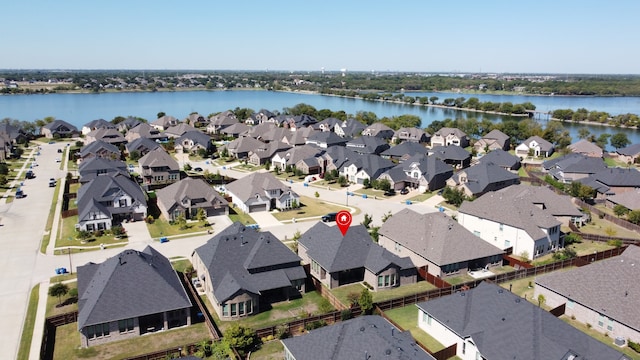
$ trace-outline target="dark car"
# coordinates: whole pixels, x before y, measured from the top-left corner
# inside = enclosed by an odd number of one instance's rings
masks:
[[[32,170],[28,170],[25,175],[26,179],[31,179],[35,178],[35,174]]]
[[[16,197],[17,199],[26,197],[26,194],[24,194],[23,190],[20,189],[16,191],[15,199]]]
[[[49,183],[49,187],[55,187],[56,185],[56,180],[54,178],[50,178]]]
[[[199,167],[197,167],[193,169],[194,171],[198,172],[202,172],[203,170],[203,168]]]
[[[391,189],[387,191],[384,194],[384,196],[392,196],[396,195],[396,193],[394,189]]]
[[[335,213],[329,213],[323,216],[322,217],[322,221],[325,222],[331,222],[336,220],[337,213],[333,212]]]
[[[400,192],[401,195],[405,195],[409,193],[409,189],[407,188],[403,188]]]
[[[62,149],[57,149],[57,153],[62,153],[63,152]]]

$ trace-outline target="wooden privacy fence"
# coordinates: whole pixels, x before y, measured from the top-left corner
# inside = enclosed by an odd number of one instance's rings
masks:
[[[609,214],[581,200],[576,198],[574,200],[577,206],[588,209],[591,213],[596,215],[606,220],[624,228],[630,230],[635,231],[640,233],[640,225],[634,224],[627,220],[616,217]],[[635,240],[639,243],[640,241]]]
[[[256,335],[260,338],[266,337],[270,335],[275,337],[279,334],[277,330],[284,331],[293,336],[301,334],[305,332],[307,325],[316,322],[323,322],[327,325],[342,321],[342,311],[333,311],[328,313],[312,316],[282,324],[259,329],[255,331]],[[348,309],[350,313],[350,317],[356,317],[362,315],[362,311],[358,306]]]
[[[75,311],[46,318],[44,327],[43,336],[41,341],[40,354],[40,359],[43,360],[53,359],[53,354],[55,343],[56,328],[60,326],[76,322],[78,317],[78,312]]]
[[[187,288],[190,293],[191,297],[195,302],[199,310],[199,314],[202,314],[206,325],[211,335],[214,340],[219,340],[222,336],[220,331],[215,324],[213,318],[200,298],[191,281],[187,274],[183,273],[182,279],[183,285]]]

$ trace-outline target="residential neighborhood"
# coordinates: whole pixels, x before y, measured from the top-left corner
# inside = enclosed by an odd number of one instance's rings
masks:
[[[15,193],[9,191],[2,196],[27,215],[35,212],[49,221],[41,254],[52,267],[36,292],[31,349],[42,347],[45,358],[77,357],[81,350],[112,354],[120,344],[141,344],[134,356],[163,351],[165,356],[193,356],[206,359],[205,350],[215,348],[234,359],[273,350],[263,358],[304,359],[400,358],[415,359],[510,359],[526,353],[530,359],[632,359],[640,339],[634,318],[632,282],[638,260],[640,195],[640,173],[636,167],[624,166],[622,153],[599,153],[588,140],[561,147],[536,135],[519,142],[497,129],[475,137],[451,126],[432,131],[376,122],[366,125],[354,119],[285,114],[265,110],[244,114],[230,110],[206,116],[199,113],[163,115],[149,122],[129,117],[116,124],[102,119],[88,121],[80,130],[60,119],[41,128],[42,137],[28,140],[25,146],[12,142],[17,130],[6,127],[5,161],[20,168]],[[229,346],[234,330],[251,335],[249,346]],[[339,229],[335,214],[347,210],[353,219],[346,232]],[[41,177],[51,187],[38,188]],[[27,204],[46,199],[31,209]],[[0,225],[13,221],[2,216]],[[154,347],[146,339],[165,345]],[[20,145],[24,155],[14,155]]]

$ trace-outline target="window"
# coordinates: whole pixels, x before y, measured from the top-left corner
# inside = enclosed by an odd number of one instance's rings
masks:
[[[378,287],[382,287],[383,285],[383,276],[381,275],[379,276],[378,277]]]
[[[613,331],[613,319],[609,318],[608,317],[607,326],[607,330],[609,331]]]
[[[395,242],[395,251],[400,252],[401,252],[402,246],[397,242]]]
[[[312,272],[313,272],[319,275],[321,267],[320,266],[315,260],[312,260],[311,266]]]
[[[482,234],[478,231],[474,230],[473,233],[475,236],[480,237],[481,235]]]
[[[132,318],[128,319],[120,320],[118,321],[119,331],[120,333],[129,332],[134,330],[134,320],[135,319]]]
[[[384,285],[385,287],[389,287],[390,285],[390,275],[385,275],[384,278]]]
[[[598,323],[599,328],[604,326],[604,317],[601,313],[599,316]]]
[[[502,231],[503,231],[504,225],[505,224],[500,223],[499,226],[499,230]]]
[[[125,199],[120,199],[119,202],[119,207],[126,207],[127,205],[127,200]]]
[[[426,319],[427,325],[431,325],[432,321],[432,317],[429,315],[427,315],[427,321]]]
[[[110,332],[109,323],[105,323],[101,324],[94,325],[87,327],[87,338],[91,339],[96,338],[104,337],[105,336],[109,336]]]
[[[229,316],[229,306],[228,304],[224,304],[222,308],[222,315],[225,317]]]
[[[466,351],[466,341],[462,343],[462,354],[464,355]]]
[[[236,310],[237,304],[231,304],[231,316],[235,316],[237,315],[237,311]]]
[[[248,300],[246,303],[246,312],[247,314],[251,314],[252,312],[252,300]]]
[[[244,309],[245,311],[244,307],[245,303],[244,302],[240,302],[238,305],[238,311],[239,315],[243,315],[245,314]]]

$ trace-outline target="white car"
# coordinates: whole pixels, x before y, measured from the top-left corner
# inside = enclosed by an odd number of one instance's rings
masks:
[[[59,163],[61,162],[61,158],[56,158],[56,162]]]

